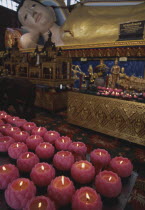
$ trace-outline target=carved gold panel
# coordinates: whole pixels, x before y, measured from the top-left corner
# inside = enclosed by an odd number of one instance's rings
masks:
[[[117,99],[103,97],[75,92],[69,92],[68,97],[68,122],[80,126],[97,131],[111,136],[130,141],[131,142],[136,143],[141,145],[145,145],[145,104],[136,102]]]

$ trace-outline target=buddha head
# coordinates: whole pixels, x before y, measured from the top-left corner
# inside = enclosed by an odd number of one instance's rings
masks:
[[[20,22],[23,26],[23,28],[29,31],[33,31],[39,33],[44,33],[48,31],[53,25],[55,23],[56,19],[55,13],[52,7],[47,7],[36,0],[22,0],[21,4],[19,5],[18,12],[18,18]]]

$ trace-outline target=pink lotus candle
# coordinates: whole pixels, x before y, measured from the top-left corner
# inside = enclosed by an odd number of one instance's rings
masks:
[[[51,181],[51,183],[48,187],[48,194],[51,199],[54,200],[57,205],[62,206],[66,205],[71,202],[73,194],[74,194],[75,190],[75,188],[72,181],[67,177],[63,176],[58,176],[60,177],[57,177]]]
[[[54,180],[55,174],[55,170],[50,164],[46,163],[42,162],[44,163],[39,163],[35,165],[32,169],[30,176],[32,181],[38,186],[48,186],[52,180],[53,178]]]
[[[0,118],[0,126],[3,126],[5,124]]]
[[[0,111],[0,119],[3,119],[4,116],[8,114],[4,111]]]
[[[111,171],[107,171],[105,170],[101,172],[97,175],[95,180],[96,190],[98,192],[102,195],[106,197],[107,197],[111,198],[116,197],[120,194],[122,189],[122,185],[120,177],[115,173]]]
[[[83,187],[79,189],[75,192],[75,193],[72,200],[72,210],[102,210],[102,203],[100,195],[93,189],[89,187]]]
[[[17,127],[7,127],[5,131],[6,135],[9,136],[13,136],[13,135],[16,131],[20,131],[21,130]]]
[[[7,152],[10,145],[15,142],[13,138],[9,136],[4,136],[0,137],[0,152]]]
[[[7,123],[8,119],[12,117],[13,116],[11,116],[7,114],[5,115],[2,116],[4,117],[0,118],[5,122]]]
[[[40,143],[36,148],[35,152],[40,159],[48,159],[53,157],[55,150],[54,146],[51,144],[47,142],[42,142],[44,143]]]
[[[66,136],[62,136],[63,137],[59,137],[57,140],[56,138],[55,145],[55,146],[57,150],[68,150],[69,146],[72,142],[72,140],[70,138]]]
[[[13,159],[18,159],[18,157],[22,154],[26,152],[28,152],[28,148],[26,144],[22,142],[16,142],[18,143],[14,143],[10,145],[8,149],[8,153],[9,157],[11,157]]]
[[[24,119],[18,119],[14,121],[13,124],[18,127],[21,127],[26,123],[28,122]]]
[[[70,150],[75,157],[75,160],[78,161],[82,159],[86,159],[85,158],[87,152],[87,148],[86,145],[82,142],[72,142],[69,147],[69,152]]]
[[[66,171],[70,170],[74,162],[74,157],[71,152],[67,151],[59,151],[61,152],[57,152],[54,156],[53,161],[53,165],[59,170]]]
[[[48,130],[44,127],[35,127],[34,129],[33,127],[32,134],[33,135],[38,135],[43,137],[44,135],[47,131]]]
[[[60,134],[58,132],[54,131],[50,131],[52,130],[48,131],[44,134],[44,141],[49,142],[49,143],[54,144],[56,140],[60,137]]]
[[[27,137],[28,139],[29,135],[26,131],[17,131],[13,134],[13,138],[14,138],[16,142],[24,142],[25,144]]]
[[[24,178],[18,178],[8,185],[8,187],[5,192],[5,198],[7,203],[11,208],[16,209],[21,209],[25,208],[26,205],[28,201],[32,199],[35,196],[36,192],[36,188],[33,183],[33,182],[28,179]]]
[[[18,117],[12,116],[8,116],[10,117],[7,117],[6,121],[11,124],[14,125],[16,120],[21,119]]]
[[[18,157],[17,162],[17,167],[18,167],[20,171],[25,172],[30,172],[33,167],[39,162],[39,159],[36,154],[35,154],[31,152],[26,152],[22,154]]]
[[[73,164],[71,170],[71,175],[74,180],[79,183],[84,184],[90,183],[94,178],[95,174],[95,169],[93,165],[90,162],[86,161],[85,161],[81,160],[83,161],[78,161]]]
[[[106,150],[102,149],[97,149],[93,150],[90,154],[90,159],[93,164],[98,172],[100,171],[98,170],[100,170],[108,165],[111,159],[111,156],[110,155]]]
[[[1,166],[0,167],[0,189],[3,190],[7,188],[8,184],[19,177],[19,172],[18,170],[14,165],[10,164],[6,164]]]
[[[37,197],[33,197],[30,201],[29,200],[25,208],[25,210],[56,210],[53,200],[52,202],[48,197],[42,196],[35,196]]]
[[[30,133],[36,126],[36,124],[32,122],[25,122],[27,123],[23,124],[22,128],[25,132],[26,131]]]
[[[29,136],[26,140],[26,143],[29,149],[34,150],[35,150],[38,145],[43,142],[43,138],[41,136],[37,135],[33,135]]]
[[[9,124],[4,124],[6,125],[0,125],[0,132],[5,135],[6,135],[6,129],[9,127],[13,127]]]
[[[130,176],[133,170],[133,166],[131,162],[128,158],[126,158],[119,156],[121,157],[117,157],[113,158],[110,162],[110,165],[111,169],[121,177],[126,177]]]

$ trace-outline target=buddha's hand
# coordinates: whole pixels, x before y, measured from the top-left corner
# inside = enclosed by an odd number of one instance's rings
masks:
[[[39,34],[34,34],[30,32],[31,33],[27,33],[21,36],[20,41],[21,46],[23,49],[30,48],[35,48],[37,44],[39,38]]]

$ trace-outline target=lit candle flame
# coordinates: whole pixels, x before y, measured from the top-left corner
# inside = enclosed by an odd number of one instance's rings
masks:
[[[17,149],[19,146],[19,144],[16,144]]]
[[[64,176],[62,176],[61,181],[62,181],[62,185],[64,185]]]
[[[38,139],[37,138],[35,134],[34,139]]]
[[[14,131],[14,128],[11,128],[11,131]]]
[[[109,181],[111,181],[112,177],[109,177]]]
[[[41,208],[42,207],[42,203],[40,201],[38,204],[38,208]]]
[[[21,181],[19,185],[21,187],[23,185],[23,181]]]
[[[66,155],[62,154],[63,157]]]
[[[44,170],[45,169],[43,165],[41,166],[41,170]]]
[[[27,158],[29,158],[29,156],[31,155],[27,154]]]
[[[39,133],[41,130],[41,126],[38,130]]]
[[[22,131],[21,133],[20,131],[20,135],[23,135]]]
[[[63,138],[62,140],[63,144],[65,142]]]
[[[53,133],[49,134],[52,136],[55,134]]]
[[[78,147],[79,146],[78,142],[76,146]]]
[[[44,148],[47,148],[46,144],[45,146],[44,144]]]
[[[101,156],[102,154],[100,151],[99,155]]]
[[[124,163],[122,162],[124,161],[120,161],[120,164]]]
[[[88,193],[86,193],[86,197],[87,201],[90,200],[90,197]]]
[[[13,118],[13,122],[14,121],[17,119]]]
[[[6,143],[6,141],[3,142]]]
[[[83,164],[81,165],[84,170],[85,167],[85,163],[81,163]]]
[[[31,125],[28,125],[28,127],[31,127]]]
[[[2,126],[2,128],[7,128],[4,126]]]
[[[3,171],[6,171],[6,167],[4,165],[2,168]]]

